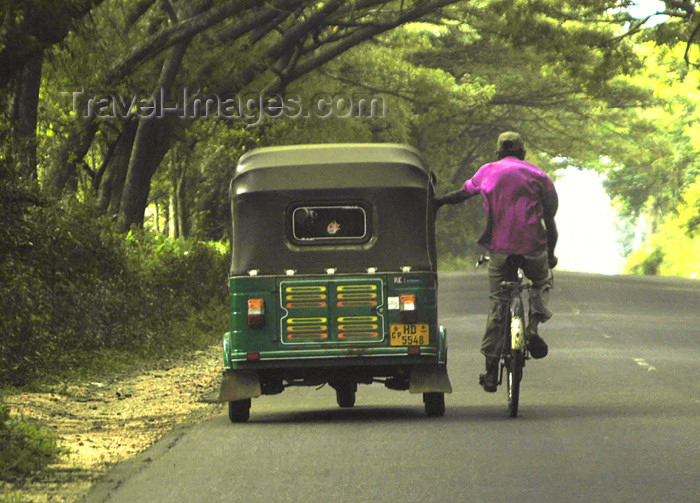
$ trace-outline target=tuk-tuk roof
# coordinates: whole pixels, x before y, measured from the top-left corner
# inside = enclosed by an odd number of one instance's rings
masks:
[[[420,180],[426,180],[430,172],[418,151],[410,146],[399,144],[371,144],[350,143],[346,144],[316,144],[258,148],[245,154],[240,158],[233,180],[234,193],[263,190],[310,189],[357,187],[400,186],[406,183],[413,184]]]
[[[253,150],[245,154],[240,158],[236,174],[253,169],[284,166],[327,165],[338,164],[373,162],[411,164],[426,170],[425,163],[417,150],[407,145],[391,143],[343,143],[341,144],[315,144],[268,147],[264,147]]]

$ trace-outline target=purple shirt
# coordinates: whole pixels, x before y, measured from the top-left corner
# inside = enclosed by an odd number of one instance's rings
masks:
[[[465,182],[462,190],[471,195],[481,193],[488,218],[486,228],[479,241],[486,249],[494,253],[529,255],[537,255],[547,250],[547,236],[543,221],[543,217],[553,218],[557,210],[558,200],[554,185],[548,175],[534,165],[513,157],[509,157],[482,166],[473,177]]]

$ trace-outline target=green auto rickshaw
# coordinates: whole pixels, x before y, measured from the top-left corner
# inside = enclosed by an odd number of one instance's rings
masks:
[[[421,393],[427,416],[443,416],[445,409],[444,394],[452,391],[446,368],[447,355],[446,330],[438,324],[433,175],[416,149],[401,144],[326,144],[259,148],[241,157],[230,186],[232,221],[232,261],[230,279],[230,330],[223,338],[224,367],[219,400],[228,402],[231,422],[246,422],[249,418],[252,398],[280,393],[289,387],[330,385],[335,390],[339,407],[353,407],[358,384],[382,383],[390,389]]]

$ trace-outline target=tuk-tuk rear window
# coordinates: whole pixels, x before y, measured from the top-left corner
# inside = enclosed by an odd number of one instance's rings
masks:
[[[367,241],[371,235],[367,210],[359,205],[304,205],[291,208],[291,240],[296,244],[302,244],[361,243]]]

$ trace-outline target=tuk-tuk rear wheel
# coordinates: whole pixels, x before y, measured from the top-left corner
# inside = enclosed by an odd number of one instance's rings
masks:
[[[228,401],[229,409],[229,418],[232,423],[238,423],[247,422],[250,416],[251,399],[249,398],[244,400]]]
[[[349,408],[354,406],[356,398],[356,394],[355,390],[351,387],[344,387],[336,390],[336,397],[338,405],[342,408]]]
[[[425,412],[428,417],[440,417],[444,415],[445,411],[445,407],[444,392],[428,392],[423,394],[424,403],[425,407]]]

